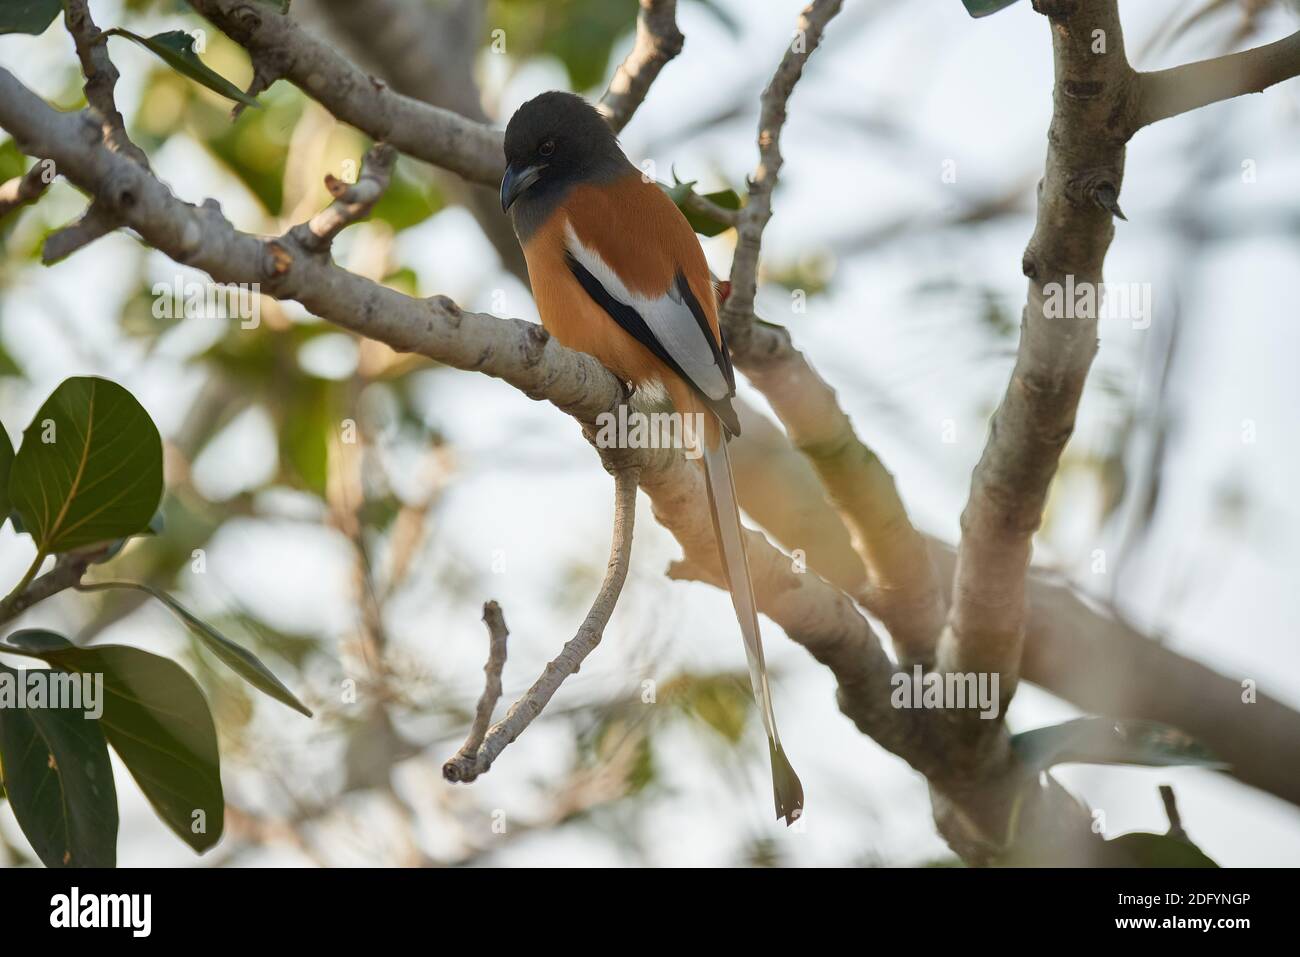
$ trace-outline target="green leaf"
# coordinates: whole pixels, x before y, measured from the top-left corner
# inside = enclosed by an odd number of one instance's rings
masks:
[[[78,377],[65,380],[45,402],[26,431],[9,478],[9,496],[25,527],[43,553],[58,553],[133,535],[147,529],[161,498],[163,485],[161,437],[148,414],[127,390],[113,382],[95,377]]]
[[[65,637],[56,633],[40,629],[24,629],[13,633],[4,639],[4,643],[0,645],[0,649],[7,648],[21,654],[25,654],[29,657],[40,657],[45,652],[75,649],[75,645]]]
[[[24,378],[24,374],[22,369],[1,342],[0,345],[0,377]],[[5,179],[1,175],[0,180]]]
[[[709,237],[715,236],[733,227],[732,226],[692,209],[683,209],[684,215],[696,233]],[[740,198],[734,190],[727,189],[706,194],[702,197],[720,207],[729,210],[736,210],[740,208]]]
[[[1098,717],[1085,717],[1056,725],[1023,732],[1012,737],[1012,747],[1028,770],[1037,773],[1058,764],[1069,763],[1114,764],[1148,766],[1198,766],[1222,769],[1228,767],[1191,737],[1172,727],[1158,722]]]
[[[804,255],[793,261],[769,263],[764,267],[764,281],[775,283],[792,292],[800,290],[808,299],[821,294],[828,290],[835,267],[833,258],[820,253]]]
[[[0,769],[15,817],[40,859],[49,867],[115,867],[118,809],[112,770],[104,735],[97,720],[87,718],[83,710],[47,706],[28,708],[0,707]],[[15,671],[0,665],[0,682],[22,682],[28,672]]]
[[[261,108],[258,101],[204,64],[193,49],[194,37],[183,31],[170,31],[147,37],[143,37],[122,28],[114,28],[103,32],[107,35],[117,35],[130,39],[154,53],[176,71],[227,98],[252,106]]]
[[[0,181],[5,181],[23,174],[27,167],[27,157],[17,146],[13,138],[6,138],[0,144]]]
[[[130,582],[106,582],[85,586],[82,590],[95,590],[109,588],[126,588],[141,591],[163,603],[190,628],[203,645],[232,670],[262,692],[308,717],[312,717],[312,712],[296,698],[254,654],[224,636],[212,626],[191,612],[167,592],[146,584]]]
[[[635,27],[637,4],[613,2],[609,0],[499,0],[491,7],[491,24],[503,30],[508,40],[508,53],[519,61],[542,55],[558,58],[568,72],[570,89],[585,91],[606,81],[612,46]]]
[[[269,213],[278,216],[282,211],[286,141],[285,134],[296,126],[303,111],[304,99],[294,88],[281,86],[267,92],[261,99],[264,109],[244,111],[232,124],[226,111],[219,109],[191,87],[192,100],[187,106],[187,119],[192,132],[258,199]],[[172,74],[166,78],[185,82]],[[165,85],[163,79],[157,79],[160,89]]]
[[[1191,842],[1173,835],[1143,832],[1135,832],[1119,836],[1106,842],[1107,850],[1115,852],[1114,860],[1106,861],[1114,866],[1125,866],[1149,868],[1218,868],[1218,864]]]
[[[337,429],[341,416],[335,415],[337,385],[332,382],[319,380],[299,381],[291,396],[286,396],[277,414],[281,462],[288,474],[283,476],[283,480],[303,487],[324,498],[328,479],[330,439]]]
[[[1017,0],[962,0],[970,16],[977,18],[989,15],[1011,5]]]
[[[700,719],[730,743],[735,744],[741,740],[751,708],[750,697],[747,689],[731,675],[690,679],[682,689],[681,703],[684,710]]]
[[[73,673],[103,673],[104,705],[100,725],[107,740],[120,757],[161,819],[196,852],[205,852],[219,840],[224,826],[224,802],[216,734],[209,708],[200,688],[186,671],[168,659],[127,646],[108,645],[85,648],[72,646],[57,636],[20,631],[0,645],[0,650],[41,659],[56,668]]]
[[[706,237],[715,236],[733,227],[687,206],[688,197],[693,193],[695,181],[679,182],[674,171],[674,184],[670,186],[665,184],[660,185],[679,208],[695,232]],[[699,196],[724,209],[735,210],[740,209],[741,203],[739,195],[733,189],[724,189]]]
[[[408,174],[399,161],[390,178],[389,185],[373,208],[370,219],[388,223],[397,232],[423,222],[445,206],[445,200],[431,180],[427,181]]]
[[[0,423],[0,525],[2,527],[12,508],[12,502],[9,495],[9,479],[15,455],[11,441],[5,428]]]
[[[0,9],[0,35],[9,34],[40,35],[47,29],[63,8],[60,0],[5,0]]]

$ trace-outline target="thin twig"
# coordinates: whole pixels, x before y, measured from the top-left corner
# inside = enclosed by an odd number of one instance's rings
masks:
[[[754,312],[757,266],[763,231],[771,216],[771,200],[782,163],[780,138],[787,114],[787,104],[807,60],[819,44],[826,25],[842,6],[832,0],[818,0],[803,11],[793,40],[762,97],[758,139],[760,161],[749,183],[749,202],[735,217],[739,233],[722,319],[735,363],[767,398],[796,445],[810,458],[829,496],[852,533],[853,545],[871,575],[854,594],[882,619],[904,660],[929,662],[944,620],[944,608],[937,579],[923,540],[911,523],[891,475],[873,452],[857,437],[833,390],[793,345],[786,329],[757,321]]]
[[[356,183],[350,185],[328,174],[325,180],[326,187],[336,199],[308,222],[295,227],[291,234],[306,250],[321,253],[329,248],[334,238],[346,227],[368,216],[387,188],[397,156],[396,150],[387,144],[379,143],[372,147],[366,155],[361,174]]]
[[[105,140],[114,149],[123,153],[148,168],[148,159],[144,152],[127,138],[124,120],[115,102],[115,88],[119,75],[108,54],[106,37],[97,27],[90,15],[88,0],[63,0],[66,28],[72,36],[86,81],[84,88],[87,101],[103,120]]]
[[[106,35],[99,30],[91,17],[87,0],[63,0],[65,26],[73,38],[85,80],[84,90],[88,104],[100,121],[103,139],[108,148],[127,157],[145,169],[150,169],[147,155],[127,137],[124,119],[115,102],[115,89],[119,75],[108,54]],[[120,218],[109,205],[96,198],[77,221],[53,233],[46,239],[42,251],[42,263],[48,265],[57,262],[113,231],[121,224]]]
[[[52,181],[52,165],[43,160],[34,164],[25,174],[15,177],[0,185],[0,218],[21,207],[37,200],[45,191]]]
[[[351,64],[331,45],[302,28],[291,16],[278,13],[274,5],[235,0],[188,0],[191,6],[248,51],[256,70],[268,77],[283,77],[324,106],[336,118],[405,153],[457,173],[469,181],[498,186],[505,166],[501,131],[448,110],[400,94]]]
[[[681,52],[685,40],[676,23],[676,0],[641,0],[634,48],[620,65],[598,105],[609,124],[617,133],[624,128],[645,98],[651,86],[664,66]]]
[[[946,613],[940,583],[923,536],[913,526],[892,474],[874,451],[860,439],[833,390],[794,343],[787,329],[755,320],[748,350],[734,354],[735,364],[768,401],[793,443],[812,465],[827,497],[851,534],[851,545],[869,574],[850,583],[839,582],[884,624],[903,663],[931,663]],[[811,542],[803,540],[797,547],[807,549]]]
[[[841,9],[843,0],[815,0],[800,13],[793,37],[779,65],[761,98],[758,131],[759,162],[749,181],[748,200],[738,220],[738,237],[730,276],[731,292],[723,306],[721,319],[728,340],[743,351],[751,323],[757,284],[757,270],[763,231],[772,214],[772,196],[783,160],[780,150],[780,137],[787,115],[787,103],[802,74],[805,63],[820,43],[825,26]]]
[[[1276,42],[1244,51],[1159,71],[1138,74],[1139,106],[1135,124],[1139,128],[1214,103],[1248,94],[1261,92],[1271,86],[1300,74],[1300,31]]]
[[[383,80],[395,92],[450,111],[478,124],[489,123],[475,69],[485,28],[486,6],[481,0],[442,0],[437,4],[407,0],[315,0],[312,10],[319,11],[323,25],[361,67]],[[434,169],[435,181],[449,202],[455,202],[471,213],[502,261],[502,265],[527,287],[527,264],[509,218],[501,214],[498,186],[468,182],[442,169]]]
[[[49,572],[36,578],[20,591],[16,591],[13,595],[0,605],[0,625],[14,620],[34,605],[58,593],[78,586],[90,565],[104,556],[107,551],[105,547],[93,551],[59,555],[55,565]]]
[[[42,264],[48,266],[60,261],[115,230],[121,224],[119,219],[99,201],[93,201],[77,220],[49,234],[42,247],[41,258]]]
[[[687,193],[683,203],[689,210],[717,221],[733,227],[740,221],[744,209],[730,209],[720,206],[693,190]]]
[[[631,467],[615,471],[615,505],[610,558],[603,582],[587,616],[577,632],[529,689],[509,710],[504,718],[488,731],[481,745],[470,755],[463,750],[443,766],[443,775],[450,782],[468,782],[488,771],[499,754],[537,718],[565,679],[578,671],[582,663],[601,641],[606,626],[615,607],[627,575],[631,552],[639,469]]]
[[[483,607],[483,620],[489,633],[489,655],[484,667],[485,677],[485,686],[477,706],[473,724],[464,744],[460,750],[444,767],[454,769],[476,762],[478,752],[491,725],[492,714],[502,693],[502,673],[506,661],[508,630],[500,605],[494,601],[487,601]]]

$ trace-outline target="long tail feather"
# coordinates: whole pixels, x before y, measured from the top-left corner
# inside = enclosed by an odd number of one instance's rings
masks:
[[[754,695],[760,710],[769,742],[776,814],[790,824],[802,814],[804,800],[802,787],[780,744],[767,676],[754,595],[725,437],[718,436],[714,443],[702,441],[703,459],[715,534],[723,560],[723,567],[744,641]]]

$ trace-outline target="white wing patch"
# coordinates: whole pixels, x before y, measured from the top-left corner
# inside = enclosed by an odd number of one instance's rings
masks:
[[[709,398],[716,400],[727,397],[732,391],[722,370],[716,362],[712,345],[674,284],[661,296],[653,298],[634,293],[627,288],[615,272],[596,251],[582,243],[570,223],[566,221],[566,247],[575,260],[597,279],[611,297],[636,310],[654,336],[687,376],[693,385]]]

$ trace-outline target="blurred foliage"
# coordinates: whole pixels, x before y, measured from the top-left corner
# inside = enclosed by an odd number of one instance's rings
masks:
[[[46,30],[62,10],[61,0],[5,0],[4,6],[0,8],[0,35],[16,33],[39,35]]]
[[[814,253],[792,261],[766,265],[763,270],[763,279],[780,286],[792,292],[801,292],[809,298],[821,295],[827,292],[831,285],[835,264],[833,258],[824,253]]]
[[[559,59],[567,71],[573,90],[586,90],[602,82],[607,76],[613,44],[635,26],[636,8],[633,4],[615,3],[608,0],[491,0],[486,21],[493,30],[504,30],[506,52],[517,61],[544,54]]]
[[[23,174],[30,164],[29,160],[21,153],[11,138],[0,139],[0,184]],[[18,216],[10,216],[0,220],[0,251],[7,251],[10,235],[18,221]],[[0,358],[0,375],[14,374],[5,370],[9,361],[7,354]],[[13,271],[10,263],[0,263],[0,279],[7,272]],[[4,347],[0,344],[0,354]]]
[[[8,138],[0,142],[0,181],[7,180],[21,175],[30,163],[24,155],[20,152],[12,139]]]
[[[257,198],[270,215],[279,215],[282,210],[285,153],[290,133],[301,116],[305,100],[299,93],[285,86],[263,95],[264,109],[256,111],[246,110],[232,124],[224,110],[187,91],[195,108],[189,112],[194,134]],[[167,74],[159,76],[157,96],[178,95],[175,76]],[[163,135],[174,126],[162,124],[159,131]]]
[[[685,713],[704,723],[731,745],[740,741],[749,715],[753,708],[752,696],[746,680],[737,675],[681,677],[663,689],[663,694]]]

